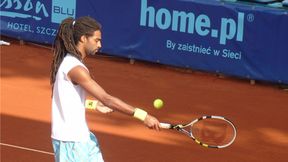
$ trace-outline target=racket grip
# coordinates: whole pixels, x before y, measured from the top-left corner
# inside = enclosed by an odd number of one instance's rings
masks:
[[[172,127],[172,125],[168,123],[160,123],[160,127],[164,129],[171,129]]]

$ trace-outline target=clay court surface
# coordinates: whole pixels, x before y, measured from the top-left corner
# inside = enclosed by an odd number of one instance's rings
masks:
[[[91,131],[95,133],[99,140],[104,158],[106,162],[273,162],[282,162],[287,161],[288,140],[288,127],[287,122],[288,106],[288,92],[280,89],[275,85],[259,83],[255,85],[250,85],[248,80],[239,79],[228,77],[218,77],[211,74],[200,72],[190,72],[170,67],[137,61],[133,65],[129,64],[129,60],[100,55],[86,60],[87,65],[98,83],[108,92],[134,106],[145,108],[150,113],[156,116],[159,120],[178,123],[187,122],[203,115],[217,115],[226,116],[234,122],[238,130],[236,141],[230,147],[223,149],[207,149],[196,144],[191,140],[183,135],[176,132],[164,130],[157,132],[146,128],[141,122],[117,112],[107,115],[92,111],[87,111],[87,118]],[[50,112],[51,92],[49,81],[50,64],[52,57],[51,50],[30,44],[20,45],[18,41],[12,41],[10,46],[1,46],[1,162],[53,162],[52,148],[50,136]],[[152,101],[156,98],[162,98],[166,104],[163,109],[157,110],[152,107]],[[42,153],[26,149],[32,149],[46,151]],[[15,148],[16,146],[25,148]]]

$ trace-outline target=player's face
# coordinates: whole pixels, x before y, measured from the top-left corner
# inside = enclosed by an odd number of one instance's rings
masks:
[[[93,34],[93,36],[87,37],[87,41],[86,43],[85,50],[86,54],[91,55],[95,55],[99,50],[102,46],[101,45],[101,31],[97,30],[99,31],[95,31]]]

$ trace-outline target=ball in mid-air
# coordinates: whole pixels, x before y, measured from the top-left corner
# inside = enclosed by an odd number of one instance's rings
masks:
[[[161,99],[155,99],[153,103],[153,106],[157,109],[161,109],[163,107],[164,103]]]

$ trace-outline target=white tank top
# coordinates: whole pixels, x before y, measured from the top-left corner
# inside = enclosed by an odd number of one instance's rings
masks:
[[[52,101],[52,133],[51,137],[58,140],[65,141],[77,141],[75,142],[83,141],[87,141],[89,138],[89,131],[86,120],[85,115],[85,103],[86,95],[85,91],[82,87],[78,85],[74,85],[68,77],[67,75],[71,69],[77,66],[82,66],[88,70],[86,66],[75,57],[69,54],[67,54],[59,67],[54,85]]]

